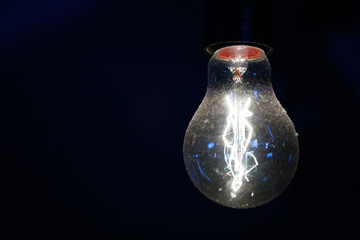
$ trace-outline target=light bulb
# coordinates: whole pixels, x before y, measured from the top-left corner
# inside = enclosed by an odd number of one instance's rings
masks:
[[[270,75],[270,64],[264,51],[258,47],[245,45],[236,45],[221,48],[214,53],[208,64],[208,88],[204,99],[192,119],[187,129],[184,142],[184,158],[187,171],[194,185],[208,198],[222,205],[234,208],[246,208],[255,207],[266,203],[273,199],[283,192],[295,174],[299,153],[297,134],[291,121],[275,96],[272,86]]]

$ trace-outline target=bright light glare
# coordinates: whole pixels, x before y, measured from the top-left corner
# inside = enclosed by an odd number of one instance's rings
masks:
[[[247,119],[254,114],[248,109],[251,101],[250,97],[244,102],[236,96],[231,97],[226,95],[226,101],[228,106],[229,112],[225,129],[223,134],[224,148],[224,152],[227,174],[233,178],[231,185],[232,190],[231,197],[233,198],[237,197],[235,193],[239,190],[243,183],[243,179],[249,182],[248,174],[259,164],[255,156],[249,151],[247,149],[253,133],[253,129]]]

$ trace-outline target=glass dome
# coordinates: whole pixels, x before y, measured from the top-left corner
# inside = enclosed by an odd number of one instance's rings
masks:
[[[222,205],[234,208],[246,208],[255,207],[267,203],[283,192],[293,177],[297,166],[299,149],[297,135],[292,122],[276,98],[271,84],[271,68],[265,52],[257,47],[246,45],[234,45],[218,49],[213,55],[208,64],[208,85],[206,95],[191,121],[187,129],[184,142],[184,160],[187,171],[195,186],[208,198]]]

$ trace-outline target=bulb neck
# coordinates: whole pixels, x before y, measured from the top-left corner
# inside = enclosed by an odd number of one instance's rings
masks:
[[[244,89],[251,90],[261,87],[265,89],[272,90],[271,77],[271,68],[265,52],[258,47],[246,45],[233,45],[218,49],[214,53],[208,64],[208,89],[215,92],[232,90],[239,87]]]
[[[235,46],[230,46],[224,47],[219,49],[214,52],[213,57],[219,58],[224,60],[233,61],[237,59],[243,59],[252,60],[260,58],[263,54],[265,54],[263,50],[259,48],[254,46],[244,45],[233,45]]]
[[[274,51],[273,48],[265,44],[260,43],[256,42],[242,41],[226,41],[224,42],[219,42],[208,45],[204,50],[204,51],[212,56],[216,51],[222,48],[239,45],[251,46],[259,48],[263,50],[267,56],[271,55],[273,52]]]

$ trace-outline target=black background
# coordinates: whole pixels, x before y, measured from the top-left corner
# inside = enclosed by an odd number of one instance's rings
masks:
[[[98,237],[105,238],[127,236],[194,236],[245,237],[311,238],[321,236],[358,236],[359,212],[359,158],[360,52],[360,8],[355,4],[342,1],[330,1],[315,4],[315,1],[217,1],[2,1],[0,8],[0,59],[1,105],[1,216],[6,221],[1,227],[1,234],[13,237],[33,238]],[[202,49],[209,43],[226,40],[248,40],[268,44],[276,50],[269,58],[272,68],[273,85],[277,96],[295,125],[300,140],[300,158],[297,173],[287,190],[274,201],[255,209],[237,210],[219,206],[200,194],[187,175],[182,159],[182,143],[187,126],[205,94],[208,56]]]

